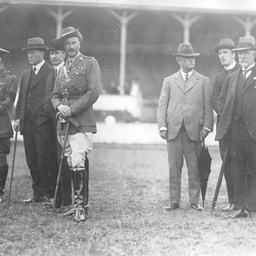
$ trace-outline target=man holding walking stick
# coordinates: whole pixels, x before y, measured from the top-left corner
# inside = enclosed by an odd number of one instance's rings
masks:
[[[80,47],[83,37],[79,31],[72,27],[68,27],[61,30],[61,37],[57,40],[56,45],[63,45],[68,57],[65,64],[60,70],[57,77],[52,95],[52,103],[54,108],[60,113],[57,129],[58,140],[62,146],[66,143],[65,153],[73,178],[74,200],[73,214],[76,222],[85,221],[88,207],[89,185],[89,167],[88,154],[92,149],[92,134],[96,132],[96,124],[92,107],[99,97],[102,85],[101,82],[101,73],[100,68],[96,59],[92,57],[87,57],[80,53]],[[67,141],[64,141],[65,136],[64,131],[70,117],[79,123],[79,128],[70,121],[68,132]]]
[[[15,100],[17,89],[17,80],[15,76],[5,69],[3,63],[3,59],[6,54],[10,52],[6,50],[1,48],[0,49],[0,203],[4,202],[3,201],[4,190],[8,173],[8,169],[7,156],[10,152],[11,143],[10,142],[10,138],[13,137],[13,131],[10,118],[8,112],[13,106]]]

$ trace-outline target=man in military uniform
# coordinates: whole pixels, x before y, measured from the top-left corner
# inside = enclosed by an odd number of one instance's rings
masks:
[[[101,80],[101,73],[100,68],[96,59],[92,57],[87,57],[80,53],[80,45],[83,39],[81,33],[73,27],[66,27],[61,32],[61,37],[57,40],[56,45],[63,45],[68,57],[64,67],[60,69],[60,71],[57,77],[52,95],[52,103],[54,108],[60,113],[60,117],[57,128],[58,139],[61,145],[64,146],[64,133],[68,120],[74,119],[80,126],[72,124],[75,122],[70,122],[66,144],[65,153],[67,157],[68,164],[73,174],[74,203],[73,212],[75,221],[85,221],[88,207],[89,186],[88,188],[89,176],[89,166],[88,155],[92,148],[92,134],[96,132],[96,124],[92,106],[97,100],[100,94],[102,85]]]
[[[3,64],[3,58],[5,54],[10,53],[7,50],[0,48],[0,203],[4,202],[3,201],[4,190],[6,182],[8,171],[7,155],[10,153],[10,145],[11,147],[10,139],[13,135],[13,131],[10,118],[8,112],[13,106],[15,100],[17,89],[17,81],[16,77],[6,70]]]

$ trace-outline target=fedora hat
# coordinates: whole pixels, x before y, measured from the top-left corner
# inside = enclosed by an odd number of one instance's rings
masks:
[[[47,50],[50,51],[56,51],[63,50],[63,45],[59,44],[56,43],[58,39],[56,38],[54,39],[52,39],[49,43]]]
[[[255,50],[256,48],[255,42],[255,38],[252,36],[244,36],[239,38],[239,42],[237,48],[232,49],[235,51],[250,50]]]
[[[174,53],[171,55],[175,56],[192,57],[198,56],[201,54],[199,53],[195,53],[191,44],[189,43],[181,43],[178,48],[178,49],[177,53]]]
[[[219,45],[217,45],[213,48],[214,52],[219,53],[217,52],[221,49],[231,49],[231,50],[235,48],[235,44],[234,44],[233,40],[232,40],[228,38],[224,38],[220,41]]]
[[[68,26],[70,27],[63,28],[61,31],[61,35],[59,39],[58,39],[56,43],[59,45],[60,44],[64,44],[65,40],[68,38],[74,37],[78,37],[81,42],[82,42],[83,38],[82,34],[78,31],[79,30],[74,28],[74,27]]]
[[[47,48],[44,44],[44,40],[43,39],[39,37],[34,37],[36,38],[29,38],[27,43],[27,47],[22,49],[25,51],[32,50],[43,50],[43,51],[47,50]]]

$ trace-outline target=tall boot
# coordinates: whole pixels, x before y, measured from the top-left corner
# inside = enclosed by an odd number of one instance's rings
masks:
[[[0,166],[0,204],[3,200],[4,190],[5,186],[8,173],[8,165],[3,165],[5,166]]]
[[[85,191],[84,183],[85,185],[84,179],[85,181],[85,171],[83,168],[82,170],[78,170],[74,171],[73,188],[74,186],[74,217],[75,221],[79,222],[85,220],[85,215],[86,213],[84,207],[84,203],[85,199],[84,198],[85,193],[84,189]]]

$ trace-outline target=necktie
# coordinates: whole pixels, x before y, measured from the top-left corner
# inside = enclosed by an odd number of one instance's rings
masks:
[[[249,70],[242,70],[243,79],[245,82],[247,78],[246,75],[250,70],[251,72],[251,69],[247,69]]]
[[[57,68],[54,68],[54,82],[56,80],[57,76]]]
[[[37,70],[35,66],[34,65],[33,70],[36,76],[36,70]]]
[[[189,74],[187,72],[185,75],[185,84],[186,84],[189,78]]]

